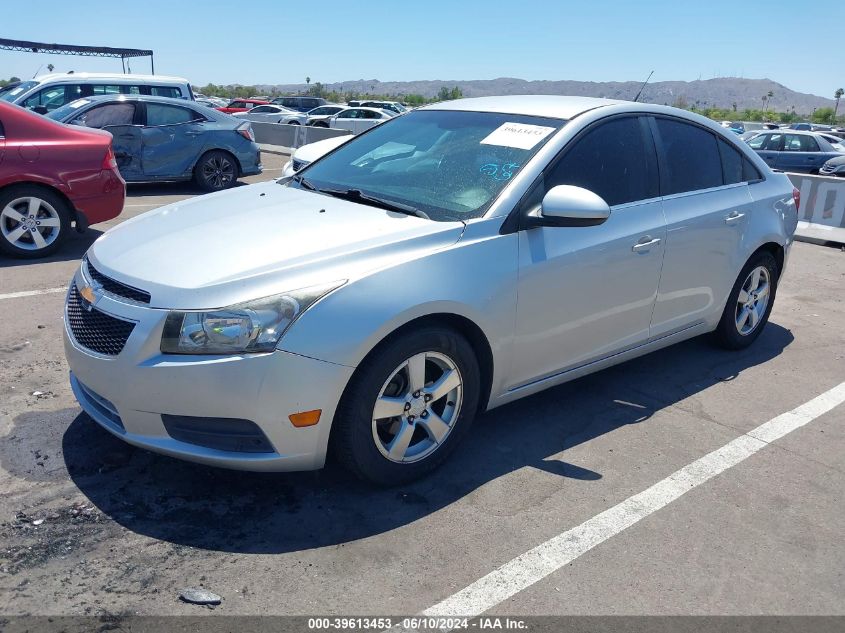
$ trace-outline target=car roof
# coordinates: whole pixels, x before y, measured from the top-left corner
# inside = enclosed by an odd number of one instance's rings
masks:
[[[134,74],[98,73],[80,72],[75,72],[71,74],[65,73],[57,73],[41,75],[35,78],[34,81],[44,82],[57,80],[90,79],[135,80],[141,80],[149,82],[165,82],[188,83],[187,79],[173,76]]]
[[[199,103],[185,99],[147,95],[121,94],[109,94],[105,95],[97,95],[80,97],[70,102],[85,100],[86,102],[95,103],[109,101],[139,101],[168,104],[180,105],[193,104],[200,107],[206,107]]]
[[[540,95],[514,95],[502,96],[467,98],[437,103],[419,108],[425,110],[445,110],[486,112],[570,119],[586,111],[601,107],[627,103],[623,101],[598,98],[574,96]]]

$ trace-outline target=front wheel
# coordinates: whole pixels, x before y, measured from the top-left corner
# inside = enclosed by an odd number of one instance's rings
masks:
[[[779,271],[776,260],[770,253],[763,251],[754,255],[745,265],[739,275],[730,294],[720,322],[714,333],[716,342],[727,349],[741,349],[751,345],[761,333],[767,323],[774,301],[777,288]]]
[[[468,431],[478,405],[480,387],[478,363],[471,347],[464,337],[448,329],[437,327],[427,327],[397,336],[379,349],[373,357],[361,365],[349,384],[336,413],[332,438],[333,449],[341,462],[361,478],[380,485],[398,485],[424,476],[442,463]]]
[[[289,120],[287,123],[291,125],[300,125],[300,122],[297,120]]]
[[[233,157],[226,152],[218,150],[206,152],[199,160],[194,171],[194,179],[197,186],[208,192],[220,191],[233,186],[237,178],[238,169]]]

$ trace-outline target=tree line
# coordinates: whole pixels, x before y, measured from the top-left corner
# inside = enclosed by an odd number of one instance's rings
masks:
[[[310,83],[310,78],[306,78],[307,89],[298,93],[300,95],[320,97],[332,102],[343,103],[353,100],[367,100],[398,101],[414,107],[440,101],[458,99],[463,97],[462,90],[457,86],[450,88],[446,86],[441,87],[437,95],[429,98],[419,94],[392,93],[388,94],[371,91],[366,92],[329,90],[320,82]],[[273,89],[268,93],[255,86],[233,85],[218,85],[211,83],[205,86],[194,87],[196,91],[206,95],[230,99],[241,98],[247,98],[259,95],[267,96],[272,98],[289,94]]]

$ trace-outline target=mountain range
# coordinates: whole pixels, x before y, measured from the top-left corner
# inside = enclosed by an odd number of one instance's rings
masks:
[[[738,110],[749,108],[758,109],[763,107],[762,96],[774,93],[766,108],[777,111],[795,110],[798,114],[810,114],[815,108],[833,107],[834,99],[794,91],[781,84],[768,79],[750,79],[734,77],[724,77],[695,81],[665,81],[647,84],[639,101],[672,105],[683,102],[690,106],[730,108],[735,104]],[[490,80],[432,80],[389,82],[363,79],[323,84],[324,90],[401,96],[415,93],[432,98],[443,88],[459,87],[465,97],[523,94],[552,94],[586,96],[633,100],[643,83],[639,81],[613,82],[587,82],[566,80],[556,81],[543,80],[531,81],[513,78],[499,78]],[[306,83],[296,84],[265,84],[256,86],[259,91],[289,93],[305,92],[309,87]]]

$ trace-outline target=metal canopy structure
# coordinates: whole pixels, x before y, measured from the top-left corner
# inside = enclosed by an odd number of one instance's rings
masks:
[[[6,50],[24,52],[84,56],[121,58],[122,65],[127,58],[150,57],[151,67],[151,73],[154,74],[154,64],[153,51],[140,49],[83,46],[49,43],[44,43],[0,38],[0,50]]]

